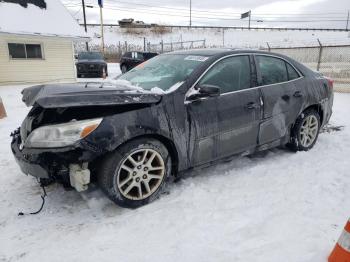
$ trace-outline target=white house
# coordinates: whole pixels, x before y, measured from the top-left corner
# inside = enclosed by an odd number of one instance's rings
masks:
[[[70,82],[75,81],[75,68],[73,44],[74,41],[88,41],[85,33],[68,11],[59,0],[32,0],[28,1],[18,0],[0,0],[0,85],[4,85],[24,83],[63,82]]]

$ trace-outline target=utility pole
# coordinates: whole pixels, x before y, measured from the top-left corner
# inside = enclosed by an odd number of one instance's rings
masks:
[[[249,22],[248,27],[250,31],[251,18],[251,9],[249,12]]]
[[[349,20],[349,11],[348,9],[347,19],[346,26],[346,30],[348,30]]]
[[[190,0],[190,28],[192,25],[192,0]]]
[[[102,10],[103,6],[103,0],[98,0],[98,2],[100,9],[100,19],[101,35],[101,50],[104,55],[105,48],[104,45],[104,37],[103,20],[103,14]]]
[[[86,17],[85,7],[85,3],[84,0],[82,0],[83,14],[84,25],[85,33],[87,33]],[[86,51],[89,51],[88,41],[87,43],[86,41]]]

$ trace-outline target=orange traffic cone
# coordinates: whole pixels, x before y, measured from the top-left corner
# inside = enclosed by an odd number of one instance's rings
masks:
[[[350,262],[350,218],[345,226],[343,231],[340,237],[333,250],[328,259],[329,262]]]
[[[5,108],[2,101],[1,96],[0,99],[0,119],[5,118],[7,116]]]

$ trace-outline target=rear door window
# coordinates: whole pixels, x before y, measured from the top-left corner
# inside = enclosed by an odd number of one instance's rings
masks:
[[[300,76],[296,70],[288,63],[286,63],[288,75],[288,79],[291,80],[299,78]]]
[[[256,58],[257,62],[257,66],[260,72],[261,80],[261,85],[267,85],[279,83],[288,81],[288,75],[286,65],[284,60],[274,57],[257,55]]]
[[[128,52],[124,54],[123,57],[126,58],[131,58],[132,57],[131,52]]]

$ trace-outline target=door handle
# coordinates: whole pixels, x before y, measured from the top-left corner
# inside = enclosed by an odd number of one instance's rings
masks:
[[[251,102],[247,103],[245,107],[247,108],[245,109],[251,109],[249,110],[254,109],[258,108],[258,104],[254,102]]]
[[[296,91],[293,95],[293,96],[298,98],[303,96],[301,91]]]

